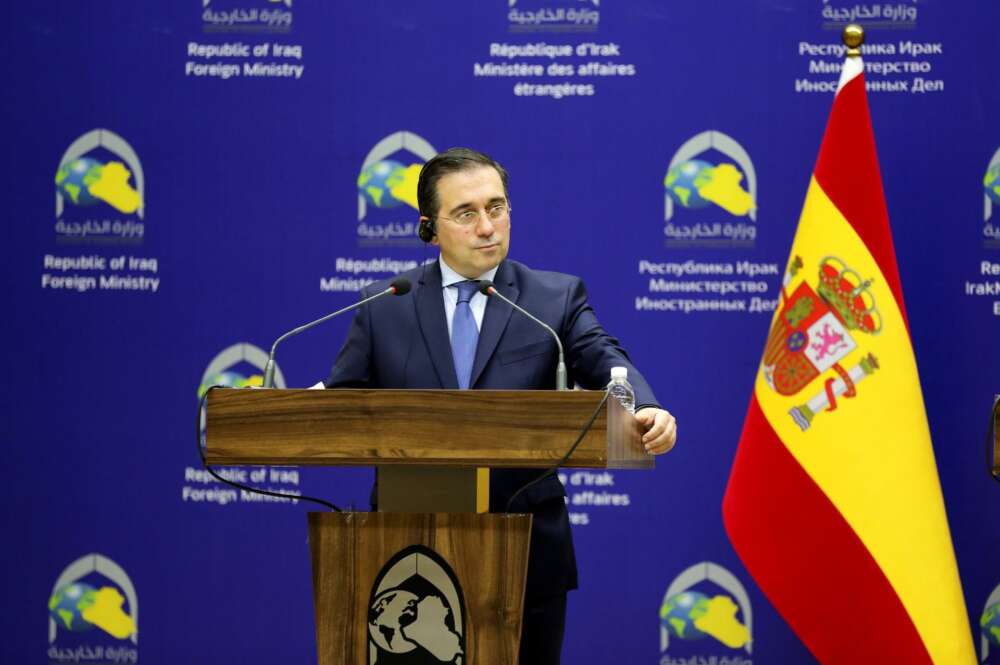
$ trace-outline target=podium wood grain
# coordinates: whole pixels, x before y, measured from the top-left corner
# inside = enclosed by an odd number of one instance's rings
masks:
[[[464,595],[466,618],[464,663],[483,665],[516,665],[529,546],[531,515],[485,514],[309,513],[309,535],[313,566],[313,583],[319,665],[358,665],[368,662],[368,614],[371,592],[382,567],[398,552],[414,544],[423,545],[435,551],[452,567]]]
[[[377,465],[396,464],[475,467],[547,467],[562,458],[604,396],[599,391],[357,390],[214,389],[207,398],[206,453],[208,464],[343,465]],[[566,466],[588,468],[654,468],[653,458],[642,451],[641,428],[633,416],[611,398]]]

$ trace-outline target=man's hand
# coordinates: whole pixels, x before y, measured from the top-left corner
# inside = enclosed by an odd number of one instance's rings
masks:
[[[666,453],[675,445],[677,436],[677,427],[676,420],[668,411],[654,407],[645,407],[636,412],[635,417],[646,430],[642,440],[646,452],[656,455]]]

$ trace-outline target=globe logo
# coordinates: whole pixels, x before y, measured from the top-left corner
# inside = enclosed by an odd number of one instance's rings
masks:
[[[990,645],[994,647],[1000,647],[1000,603],[995,603],[986,608],[979,622],[982,636],[985,641]]]
[[[60,191],[74,203],[78,205],[88,206],[96,204],[100,201],[90,193],[90,186],[99,181],[104,166],[95,160],[88,158],[80,158],[60,167],[57,172],[55,182]]]
[[[132,175],[122,162],[114,161],[104,164],[90,157],[78,157],[60,166],[55,177],[55,184],[60,193],[78,206],[91,206],[103,201],[123,213],[130,214],[138,210],[142,203],[140,194],[128,183]]]
[[[356,180],[359,194],[369,203],[380,209],[388,209],[395,208],[405,203],[415,209],[417,208],[416,195],[416,186],[422,164],[414,164],[407,167],[395,160],[384,159],[365,166]]]
[[[733,164],[723,163],[717,166],[700,159],[690,159],[674,165],[667,172],[664,178],[664,187],[667,193],[674,202],[687,209],[700,209],[714,204],[737,216],[745,216],[756,208],[752,196],[742,188],[743,175]]]
[[[661,628],[673,636],[686,641],[700,640],[708,635],[731,648],[743,647],[750,639],[749,629],[736,618],[739,608],[732,598],[725,594],[721,594],[710,597],[700,592],[688,590],[669,596],[662,604],[659,612]]]
[[[50,615],[63,627],[73,632],[85,632],[93,629],[94,625],[83,618],[83,611],[93,605],[96,589],[89,585],[81,583],[74,583],[58,590],[51,597],[48,604]]]
[[[114,587],[106,586],[99,589],[83,582],[76,582],[57,589],[50,598],[48,605],[50,616],[62,627],[76,633],[86,632],[98,627],[107,633],[119,639],[129,637],[135,630],[135,623],[132,617],[123,611],[124,596]]]
[[[987,197],[995,204],[1000,205],[1000,162],[994,164],[989,168],[984,176],[983,182],[984,192]]]
[[[668,598],[662,605],[659,612],[661,626],[671,633],[670,634],[683,640],[693,640],[705,638],[706,634],[696,626],[695,621],[708,613],[708,597],[701,593],[694,591],[686,591]]]
[[[700,190],[711,181],[712,165],[702,160],[693,159],[681,163],[668,170],[664,180],[664,187],[673,200],[684,208],[697,209],[707,207],[711,203],[700,195]]]

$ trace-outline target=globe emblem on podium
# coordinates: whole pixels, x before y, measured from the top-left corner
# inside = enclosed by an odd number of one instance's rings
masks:
[[[417,647],[403,635],[403,629],[417,620],[416,607],[419,599],[416,594],[400,589],[391,589],[380,594],[370,606],[368,628],[369,634],[373,642],[385,651],[396,654],[410,652]]]
[[[399,659],[391,662],[420,664],[431,662],[462,664],[464,651],[461,636],[456,632],[454,619],[443,598],[430,588],[425,580],[410,578],[403,585],[411,585],[416,592],[401,588],[389,589],[378,595],[372,603],[369,612],[368,631],[372,643],[381,651],[400,655]],[[429,661],[427,656],[431,656],[437,660]]]
[[[424,665],[428,663],[446,663],[452,665],[466,665],[464,607],[460,588],[449,564],[434,551],[422,545],[412,545],[393,556],[383,567],[373,585],[367,617],[368,645],[368,663],[392,663],[396,665]]]

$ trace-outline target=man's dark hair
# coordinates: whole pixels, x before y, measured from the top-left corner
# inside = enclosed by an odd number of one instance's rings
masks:
[[[486,154],[465,147],[453,147],[431,158],[421,169],[417,189],[418,207],[421,215],[433,220],[438,216],[440,204],[437,191],[437,182],[447,174],[488,166],[495,169],[501,178],[505,196],[509,202],[508,183],[508,173],[501,165]]]

